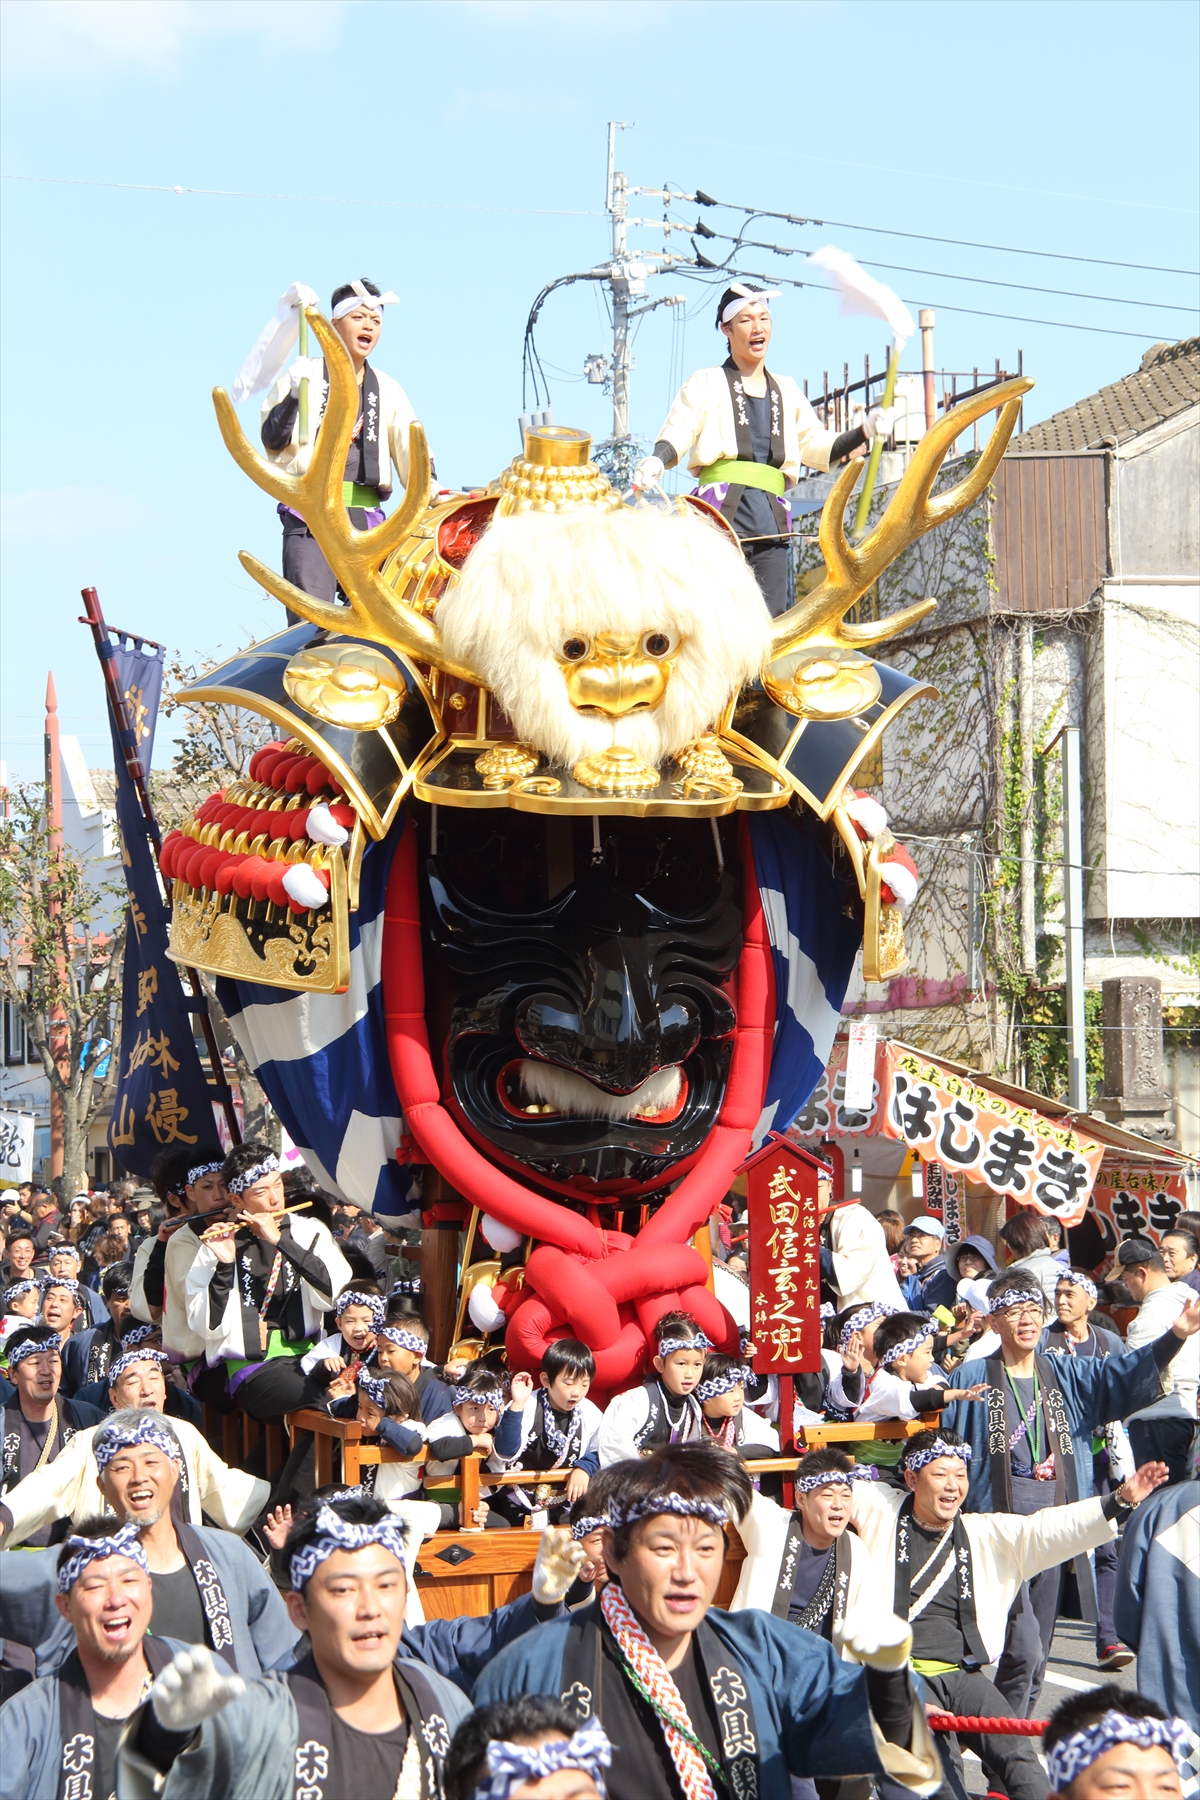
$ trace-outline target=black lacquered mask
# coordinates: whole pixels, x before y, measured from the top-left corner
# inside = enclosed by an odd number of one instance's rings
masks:
[[[451,985],[446,1061],[453,1096],[470,1132],[506,1161],[583,1194],[627,1192],[671,1177],[674,1166],[700,1148],[716,1120],[728,1076],[736,1014],[722,987],[741,955],[741,918],[736,871],[719,867],[710,825],[671,821],[605,822],[599,852],[591,848],[591,820],[579,821],[557,845],[559,891],[545,898],[555,878],[540,821],[516,820],[497,831],[491,858],[475,844],[472,867],[445,853],[427,858],[422,896],[438,985]]]

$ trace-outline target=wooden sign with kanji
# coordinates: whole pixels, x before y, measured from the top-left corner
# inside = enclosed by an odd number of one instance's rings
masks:
[[[755,1350],[752,1363],[756,1372],[788,1375],[820,1368],[821,1353],[818,1180],[831,1176],[827,1165],[790,1140],[772,1133],[763,1147],[743,1166],[747,1179],[751,1329]]]

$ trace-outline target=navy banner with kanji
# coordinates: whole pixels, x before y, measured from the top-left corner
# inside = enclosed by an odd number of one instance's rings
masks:
[[[147,1178],[163,1149],[213,1143],[216,1136],[209,1086],[195,1047],[187,1005],[175,965],[167,957],[168,925],[151,835],[127,761],[126,750],[134,749],[145,773],[149,772],[163,674],[162,649],[113,630],[99,653],[111,661],[129,718],[127,730],[108,707],[113,742],[118,832],[128,892],[118,1076],[108,1141],[116,1163],[127,1172]]]

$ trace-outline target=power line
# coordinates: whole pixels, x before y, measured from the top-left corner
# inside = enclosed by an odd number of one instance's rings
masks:
[[[1009,315],[985,309],[973,309],[928,298],[902,297],[910,307],[934,306],[941,311],[1102,335],[1114,335],[1146,342],[1153,342],[1156,334],[1101,327],[1073,322],[1039,319],[1021,315]],[[829,289],[819,284],[761,272],[727,268],[722,265],[699,264],[702,272],[772,283],[781,283],[797,288],[806,288],[828,293]],[[676,272],[687,276],[690,270],[680,265]]]
[[[864,258],[862,266],[941,279],[970,282],[977,285],[996,286],[1016,290],[1076,299],[1135,306],[1153,310],[1176,310],[1191,313],[1200,312],[1200,307],[1164,302],[1150,302],[1123,297],[1056,289],[989,278],[977,277],[945,271],[934,271],[868,260]],[[705,239],[712,237],[729,242],[736,247],[761,248],[782,256],[800,255],[806,256],[810,253],[799,246],[778,245],[712,232],[702,226],[698,234]]]
[[[831,227],[899,237],[915,241],[921,241],[1057,260],[1065,260],[1098,266],[1119,268],[1200,278],[1200,271],[1081,256],[1070,253],[1055,252],[936,236],[823,218],[808,217],[717,200],[697,190],[694,196],[680,192],[671,197],[682,199],[695,199],[697,203],[741,212],[751,217],[773,218],[799,226]]]

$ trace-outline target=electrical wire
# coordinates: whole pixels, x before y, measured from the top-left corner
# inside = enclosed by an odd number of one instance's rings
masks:
[[[1009,315],[986,309],[974,309],[934,300],[901,296],[910,307],[934,306],[940,311],[1102,335],[1113,335],[1145,342],[1156,341],[1154,333],[1108,328],[1068,321],[1058,321],[1034,318],[1023,315]],[[830,293],[824,285],[757,271],[750,271],[705,263],[700,265],[701,274],[716,273],[726,277],[748,279]],[[685,265],[676,265],[671,272],[686,277],[690,272]]]
[[[894,265],[860,258],[864,267],[912,274],[937,279],[944,279],[1088,301],[1136,306],[1152,310],[1174,310],[1190,313],[1200,313],[1200,307],[1164,302],[1151,302],[1124,297],[1055,289],[1036,285],[1024,284],[945,271],[933,271],[902,265]],[[799,246],[778,245],[705,231],[700,234],[707,242],[710,236],[731,243],[736,247],[761,248],[781,256],[808,255],[808,251]]]
[[[773,218],[799,226],[810,225],[860,231],[921,241],[1088,264],[1200,278],[1200,271],[1081,256],[1062,252],[1055,252],[936,236],[824,218],[808,217],[717,200],[697,190],[694,196],[680,192],[672,197],[683,200],[695,198],[697,203],[745,213],[749,216]]]
[[[543,287],[532,305],[525,328],[522,364],[522,412],[530,410],[528,403],[529,388],[533,388],[533,409],[551,404],[549,384],[536,347],[535,330],[540,313],[549,295],[558,289],[581,281],[602,282],[607,280],[607,270],[594,270],[586,272],[578,272],[559,278]]]

